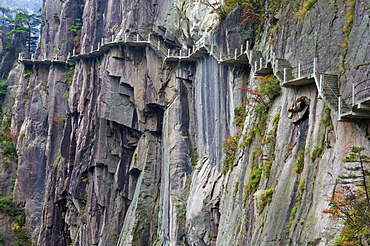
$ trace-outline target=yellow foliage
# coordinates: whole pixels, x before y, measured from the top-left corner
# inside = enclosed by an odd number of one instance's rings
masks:
[[[20,227],[18,223],[16,223],[12,225],[11,230],[14,231],[18,230]]]

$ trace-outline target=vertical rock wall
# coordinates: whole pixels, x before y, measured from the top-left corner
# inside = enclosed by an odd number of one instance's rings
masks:
[[[336,178],[342,171],[342,159],[353,145],[368,146],[368,121],[355,122],[337,122],[335,111],[331,112],[331,130],[325,129],[320,122],[323,118],[325,103],[319,99],[315,84],[296,89],[283,88],[269,110],[262,138],[266,139],[271,131],[275,137],[263,144],[257,138],[244,141],[255,121],[253,110],[247,107],[248,114],[242,130],[234,125],[234,111],[249,95],[239,88],[257,88],[259,82],[249,65],[221,65],[208,53],[196,61],[166,61],[149,47],[118,45],[97,56],[74,60],[73,64],[39,64],[19,66],[15,86],[12,129],[17,135],[18,163],[14,199],[17,205],[26,208],[27,225],[32,240],[39,245],[295,245],[325,245],[336,234],[335,225],[321,211],[327,207],[325,196],[332,193]],[[155,34],[170,47],[190,47],[199,41],[214,45],[229,53],[256,35],[248,22],[242,25],[242,11],[236,8],[219,27],[216,14],[202,2],[184,1],[126,1],[110,0],[62,1],[44,0],[43,21],[37,59],[50,58],[56,55],[64,60],[74,48],[88,50],[113,36],[139,33],[143,38],[149,33]],[[340,88],[343,93],[355,82],[364,77],[365,65],[358,71],[353,66],[367,61],[368,56],[363,54],[355,41],[349,43],[346,54],[339,45],[345,37],[340,30],[345,21],[344,14],[348,8],[344,2],[319,0],[306,15],[305,19],[287,17],[296,5],[288,4],[279,9],[273,18],[267,20],[254,45],[254,50],[261,50],[264,56],[273,49],[278,57],[287,59],[293,64],[309,62],[318,56],[319,72],[339,74],[342,60],[347,70],[340,78]],[[355,8],[355,18],[349,40],[361,40],[368,36],[368,11],[358,2]],[[225,171],[223,148],[223,142],[242,131],[242,133],[232,167]],[[290,118],[288,110],[294,101],[303,96],[310,100],[308,114],[295,124]],[[247,194],[246,189],[255,178],[251,173],[265,165],[265,161],[271,161],[271,171],[262,173],[252,194]],[[324,130],[325,144],[322,156],[312,161],[311,154],[315,146],[320,144],[319,136]],[[77,23],[80,18],[82,25],[79,43],[69,40],[77,34],[66,30]],[[272,202],[261,209],[261,195],[267,189],[273,189]],[[304,148],[304,168],[299,174],[294,167],[301,149]],[[273,32],[268,27],[278,22],[279,28]],[[23,76],[29,69],[31,76]],[[292,210],[297,211],[291,219]]]

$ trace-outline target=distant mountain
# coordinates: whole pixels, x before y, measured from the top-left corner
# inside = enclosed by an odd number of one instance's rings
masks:
[[[16,0],[18,1],[10,0],[0,0],[0,6],[7,7],[13,9],[21,9],[27,12],[34,13],[36,13],[42,6],[42,0]]]

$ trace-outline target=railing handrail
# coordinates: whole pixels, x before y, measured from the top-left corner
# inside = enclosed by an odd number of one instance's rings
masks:
[[[355,87],[356,89],[356,87],[361,85],[361,84],[366,82],[370,80],[370,78],[368,78],[356,84]]]
[[[312,65],[310,68],[313,68],[313,64],[312,62],[309,62],[304,64],[298,63],[298,65],[296,66],[291,68],[293,71],[293,69],[297,69],[297,68],[309,65]]]
[[[72,57],[69,52],[66,61],[59,59],[65,57],[55,54],[50,60],[51,62],[56,61],[60,62],[62,61],[67,62],[72,58],[84,55],[88,55],[95,52],[101,52],[101,48],[106,45],[111,45],[115,43],[135,43],[145,45],[149,45],[152,49],[161,54],[166,58],[172,58],[183,59],[190,58],[202,49],[204,49],[219,62],[231,60],[245,59],[245,54],[252,68],[254,65],[254,72],[267,66],[270,61],[272,64],[272,71],[279,79],[285,81],[290,80],[292,76],[298,74],[298,77],[309,74],[311,69],[320,95],[324,92],[330,92],[325,94],[339,107],[344,108],[348,108],[350,104],[345,102],[352,97],[352,106],[357,103],[359,95],[366,91],[370,91],[370,86],[360,89],[356,89],[370,80],[370,78],[364,80],[354,85],[352,93],[345,98],[341,98],[326,81],[325,79],[321,79],[318,83],[317,58],[315,58],[313,63],[309,62],[304,64],[298,63],[298,65],[293,67],[283,65],[279,62],[279,58],[276,58],[275,53],[269,54],[269,57],[262,57],[254,51],[249,49],[249,42],[247,41],[245,46],[241,44],[240,48],[226,52],[219,50],[217,46],[213,44],[206,44],[205,39],[190,47],[185,47],[169,49],[167,44],[160,38],[156,35],[149,33],[146,38],[137,33],[124,33],[126,34],[113,35],[108,39],[103,37],[97,45],[86,46],[82,46],[78,49],[74,48],[72,51]],[[25,58],[25,54],[19,54],[18,60],[23,61],[30,60],[34,62],[41,61],[50,61],[48,60],[35,60],[35,54],[29,54],[29,58]],[[320,77],[325,75],[321,73]],[[337,102],[341,99],[341,103]]]
[[[338,98],[339,98],[339,94],[338,96],[337,93],[333,91],[331,86],[326,83],[325,79],[323,79],[323,82],[326,86],[327,84],[327,86],[334,95]]]
[[[182,48],[168,49],[167,46],[163,47],[161,40],[151,33],[148,34],[147,38],[143,37],[138,33],[126,33],[124,34],[112,35],[112,38],[102,38],[100,42],[96,45],[89,45],[91,46],[82,45],[78,50],[75,46],[72,51],[72,55],[68,55],[66,62],[72,57],[77,57],[81,55],[88,55],[94,52],[98,52],[103,45],[118,43],[137,43],[151,46],[151,48],[161,53],[164,57],[177,58],[189,58],[198,51],[202,48],[205,48],[209,54],[213,56],[218,62],[230,60],[234,60],[243,59],[239,57],[245,54],[248,56],[249,46],[249,42],[247,42],[245,46],[241,44],[240,49],[235,49],[235,53],[229,55],[226,51],[226,57],[222,51],[219,51],[215,45],[209,45],[211,50],[207,49],[207,45],[204,41],[194,46],[186,48],[180,47]],[[21,61],[25,60],[22,54],[19,58],[20,62]],[[163,51],[167,48],[167,52]],[[59,56],[58,55],[56,59],[57,61]],[[55,60],[54,58],[49,61]]]
[[[329,87],[330,91],[334,93],[334,94],[335,98],[332,97],[333,94],[328,93],[327,95],[329,95],[329,96],[336,105],[338,106],[338,103],[337,103],[339,96],[335,94],[332,90],[331,87]],[[325,90],[327,89],[323,88],[324,91],[327,91]]]
[[[365,91],[370,90],[370,87],[366,87],[366,88],[360,90],[355,93],[355,96],[359,95],[360,93]]]

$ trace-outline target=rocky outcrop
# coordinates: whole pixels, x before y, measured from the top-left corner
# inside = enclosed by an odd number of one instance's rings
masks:
[[[145,45],[135,46],[121,43],[106,49],[100,55],[88,55],[75,59],[73,63],[22,63],[12,72],[13,86],[12,129],[17,137],[18,166],[9,171],[8,177],[17,169],[14,197],[15,205],[26,208],[26,222],[30,237],[38,245],[289,245],[326,245],[337,233],[336,224],[320,212],[328,206],[324,196],[331,194],[337,177],[342,171],[342,159],[353,145],[368,146],[368,122],[338,122],[336,113],[327,110],[313,83],[294,89],[283,88],[280,95],[269,104],[266,112],[255,110],[258,102],[252,99],[263,80],[248,64],[220,65],[213,55],[205,52],[197,61],[166,61],[154,50]],[[56,55],[62,60],[72,53],[98,46],[102,41],[127,34],[145,37],[151,32],[171,49],[189,48],[198,43],[214,45],[215,49],[231,54],[247,41],[265,57],[272,52],[293,64],[312,62],[314,57],[318,57],[318,69],[323,73],[339,74],[342,60],[347,71],[338,78],[341,92],[347,91],[351,83],[365,77],[350,64],[366,64],[367,58],[354,43],[348,41],[348,49],[345,53],[339,45],[345,38],[340,29],[345,23],[344,14],[348,7],[342,2],[317,1],[303,19],[289,16],[294,5],[287,4],[277,9],[273,16],[268,16],[258,37],[249,21],[241,25],[243,11],[237,8],[218,26],[217,14],[205,3],[188,1],[71,1],[46,0],[43,9],[43,21],[36,60],[50,59]],[[362,20],[368,17],[368,10],[358,3],[355,8],[356,15],[349,38],[356,40],[367,34]],[[244,124],[233,124],[242,102],[246,105]],[[232,140],[233,156],[226,167],[223,149],[229,147]],[[67,30],[81,22],[81,30]],[[269,202],[264,202],[265,193],[269,195]],[[313,156],[318,147],[321,154]]]

